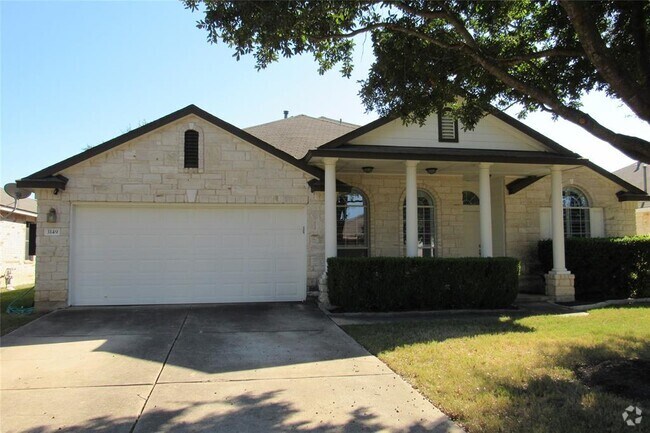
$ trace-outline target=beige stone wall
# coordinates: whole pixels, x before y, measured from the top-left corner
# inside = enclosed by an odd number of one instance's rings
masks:
[[[392,175],[372,174],[368,175],[339,173],[336,177],[352,186],[358,188],[367,195],[370,205],[370,256],[403,256],[405,251],[403,236],[403,207],[406,186],[404,175]],[[461,254],[463,235],[463,223],[462,202],[463,180],[462,176],[430,176],[418,175],[418,188],[426,191],[431,195],[435,203],[435,216],[437,249],[437,255],[441,257],[456,257]]]
[[[522,259],[522,273],[538,273],[537,243],[540,238],[540,207],[550,207],[550,175],[513,195],[506,195],[505,201],[506,209],[506,255]],[[622,236],[635,234],[635,212],[636,202],[619,202],[615,194],[623,188],[587,168],[582,167],[577,169],[563,172],[563,186],[575,186],[584,192],[589,200],[591,207],[599,207],[604,209],[605,236]],[[507,178],[506,183],[515,179]]]
[[[35,260],[34,256],[27,256],[27,221],[35,221],[35,218],[14,213],[5,220],[0,221],[0,277],[0,287],[4,288],[7,287],[7,281],[5,277],[8,268],[11,270],[11,286],[15,287],[34,284],[35,276]]]
[[[71,204],[78,202],[184,203],[190,206],[195,193],[195,203],[208,204],[298,204],[307,206],[308,222],[308,283],[314,286],[323,269],[322,208],[322,193],[312,194],[307,184],[310,175],[219,128],[195,116],[189,116],[63,171],[63,175],[69,178],[67,189],[55,195],[51,189],[37,190],[38,206],[38,231],[37,238],[39,261],[36,269],[37,275],[36,300],[38,309],[48,309],[66,306],[68,297],[68,271]],[[201,167],[197,169],[183,169],[183,136],[186,129],[194,129],[200,132],[200,153]],[[51,207],[57,210],[58,219],[57,223],[46,223],[46,214]],[[61,228],[60,236],[43,236],[46,228]]]
[[[650,235],[650,208],[642,208],[636,210],[636,235]]]

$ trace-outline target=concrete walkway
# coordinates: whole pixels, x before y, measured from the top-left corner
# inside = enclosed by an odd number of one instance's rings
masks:
[[[462,432],[458,427],[376,358],[367,352],[315,307],[301,304],[261,304],[200,307],[144,307],[69,309],[50,314],[2,338],[0,350],[0,431],[5,432],[239,432],[432,432]]]

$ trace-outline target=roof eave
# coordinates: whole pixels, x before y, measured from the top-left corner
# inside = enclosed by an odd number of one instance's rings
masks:
[[[69,179],[62,175],[55,175],[42,178],[27,177],[16,181],[16,185],[20,188],[36,189],[45,188],[53,188],[61,190],[65,190],[68,180]]]

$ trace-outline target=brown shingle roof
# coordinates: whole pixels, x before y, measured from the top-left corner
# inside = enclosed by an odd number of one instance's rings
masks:
[[[18,200],[16,207],[17,210],[21,210],[26,212],[35,213],[37,212],[37,200],[30,198],[26,198],[24,199]],[[1,206],[13,209],[14,203],[14,199],[10,196],[2,189],[0,187],[0,206]]]
[[[324,117],[316,118],[305,115],[299,115],[243,129],[249,133],[296,158],[300,159],[310,150],[330,141],[359,127],[353,124],[330,119]]]

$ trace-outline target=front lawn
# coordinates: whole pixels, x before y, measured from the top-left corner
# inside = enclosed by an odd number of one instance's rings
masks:
[[[567,432],[578,433],[650,431],[650,307],[646,305],[627,308],[608,308],[591,311],[588,316],[527,316],[481,315],[446,317],[418,322],[345,326],[346,331],[418,389],[445,413],[466,427],[469,432]],[[622,413],[630,405],[639,405],[645,411],[641,424],[629,428],[623,421]]]
[[[0,290],[0,335],[4,335],[21,326],[33,320],[39,316],[39,314],[35,313],[27,315],[13,315],[6,312],[7,307],[13,300],[18,298],[30,290],[32,286],[28,286],[11,290],[4,289]],[[34,292],[33,291],[20,300],[20,306],[28,306],[33,305],[34,299],[33,300]]]

